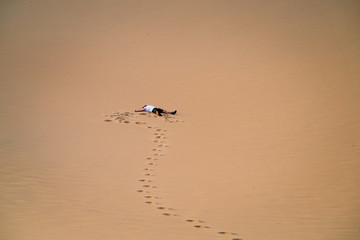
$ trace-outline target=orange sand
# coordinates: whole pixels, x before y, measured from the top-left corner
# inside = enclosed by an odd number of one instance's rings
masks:
[[[192,240],[213,239],[276,240],[333,239],[360,240],[360,191],[358,185],[360,181],[360,67],[360,4],[355,1],[105,1],[1,1],[0,8],[1,147],[0,152],[0,240],[127,239],[146,240],[183,239]],[[145,104],[150,104],[179,112],[171,119],[150,117],[132,112]],[[120,123],[115,118],[126,112],[134,113],[126,118],[129,123]],[[144,176],[150,166],[153,170],[150,176]],[[161,129],[161,138],[157,139],[156,129]],[[116,112],[115,116],[103,116]]]

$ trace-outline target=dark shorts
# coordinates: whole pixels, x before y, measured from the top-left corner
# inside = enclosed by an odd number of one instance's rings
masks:
[[[160,114],[164,112],[164,110],[160,108],[155,108],[151,111],[154,113],[160,116],[163,116]]]

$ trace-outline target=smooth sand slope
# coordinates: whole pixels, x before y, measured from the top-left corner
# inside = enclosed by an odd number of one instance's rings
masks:
[[[173,116],[165,114],[161,117],[150,113],[141,113],[137,114],[126,112],[123,113],[115,112],[114,113],[105,115],[105,122],[116,122],[126,124],[130,124],[132,123],[144,127],[152,132],[154,139],[154,148],[152,148],[150,154],[145,158],[143,172],[143,177],[137,180],[141,183],[141,185],[137,192],[142,194],[145,203],[149,205],[153,205],[156,209],[160,210],[163,216],[172,217],[176,218],[176,220],[186,222],[192,227],[200,229],[206,229],[208,234],[215,234],[232,236],[231,239],[235,240],[239,240],[238,233],[222,231],[213,227],[208,226],[205,221],[191,218],[181,215],[182,212],[168,206],[164,205],[162,198],[157,190],[158,186],[156,184],[157,168],[161,163],[165,155],[164,153],[169,146],[167,143],[167,130],[157,127],[152,124],[159,124],[159,122],[153,121],[143,121],[145,117],[143,117],[141,121],[138,116],[146,116],[150,118],[159,118],[163,118],[165,121],[165,126],[172,123],[184,123],[184,120],[180,120]]]
[[[165,239],[272,240],[334,239],[360,240],[360,141],[360,30],[360,4],[355,1],[59,1],[0,1],[0,100],[1,104],[0,125],[0,240],[126,239],[161,240]],[[170,110],[178,109],[178,114],[169,118],[133,112],[146,103]]]

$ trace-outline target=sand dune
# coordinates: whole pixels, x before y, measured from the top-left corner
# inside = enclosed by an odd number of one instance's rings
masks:
[[[271,240],[336,239],[360,240],[360,193],[358,185],[360,181],[360,109],[360,58],[359,1],[229,1],[112,1],[40,1],[0,1],[0,99],[1,103],[0,126],[0,236],[0,240],[127,239],[161,240],[166,239],[218,239]],[[167,118],[133,112],[145,104],[178,110],[178,114]]]
[[[175,217],[181,219],[181,220],[192,224],[192,227],[199,229],[211,229],[213,233],[232,236],[232,240],[239,240],[238,233],[221,231],[213,227],[208,226],[205,221],[197,219],[191,219],[181,215],[182,214],[175,209],[165,205],[161,202],[162,197],[157,195],[156,188],[159,187],[152,182],[156,182],[156,169],[163,159],[165,149],[168,147],[166,134],[167,130],[148,124],[143,117],[142,121],[139,121],[139,116],[146,116],[150,118],[163,118],[166,124],[175,123],[183,123],[185,120],[181,120],[174,116],[165,115],[161,117],[150,113],[143,113],[135,114],[127,112],[121,113],[116,112],[114,113],[105,115],[105,121],[109,123],[113,121],[126,124],[130,124],[132,123],[141,126],[143,126],[149,130],[151,130],[154,136],[154,140],[155,148],[151,149],[151,155],[145,158],[144,177],[138,180],[141,184],[141,189],[138,189],[137,192],[142,194],[145,200],[144,202],[149,205],[154,205],[156,209],[160,210],[162,215],[170,217]]]

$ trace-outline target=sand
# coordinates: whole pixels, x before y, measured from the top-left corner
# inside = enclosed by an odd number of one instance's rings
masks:
[[[161,240],[166,239],[240,239],[247,240],[360,239],[360,111],[358,106],[360,102],[360,4],[355,1],[84,1],[1,1],[0,6],[1,145],[0,150],[0,240],[127,239]],[[177,109],[179,113],[168,118],[133,112],[145,104],[154,105],[169,110]]]

